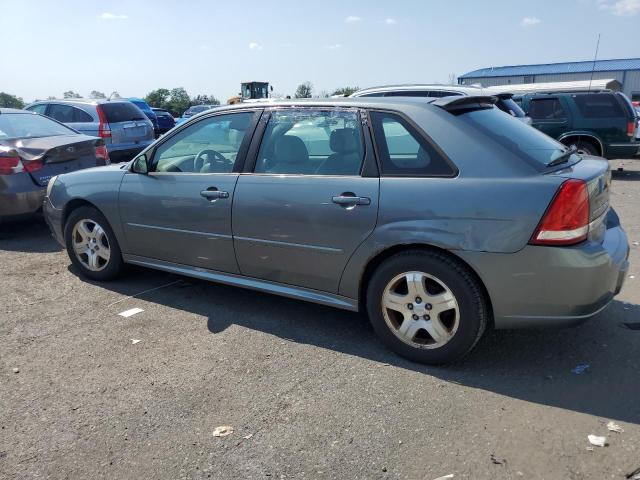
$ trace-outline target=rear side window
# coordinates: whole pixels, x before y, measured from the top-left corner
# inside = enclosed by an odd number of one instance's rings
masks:
[[[527,113],[532,119],[539,120],[558,120],[567,119],[567,114],[558,98],[545,98],[543,99],[532,99]]]
[[[105,115],[107,122],[112,123],[116,123],[137,120],[143,120],[146,118],[139,108],[129,102],[100,103],[100,106]]]
[[[446,177],[455,176],[456,172],[446,159],[425,139],[418,132],[415,128],[399,115],[385,112],[371,112],[373,130],[381,166],[381,175],[392,176],[442,176]]]
[[[613,94],[606,94],[592,94],[574,95],[573,97],[578,108],[582,115],[586,117],[593,118],[620,117],[625,115],[620,105]]]
[[[91,116],[78,108],[67,105],[55,104],[51,104],[47,115],[62,123],[70,123],[93,122],[93,120]]]
[[[427,91],[407,90],[402,90],[400,91],[392,91],[386,92],[385,96],[388,97],[432,97],[431,92]]]

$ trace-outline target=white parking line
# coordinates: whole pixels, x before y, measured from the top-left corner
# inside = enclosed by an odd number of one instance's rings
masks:
[[[119,316],[127,318],[139,313],[143,312],[144,310],[136,307],[119,313]]]
[[[134,298],[140,295],[157,290],[182,282],[184,280],[177,280],[160,286],[145,290],[129,296],[123,298],[107,305],[107,308],[122,302],[129,299]]]

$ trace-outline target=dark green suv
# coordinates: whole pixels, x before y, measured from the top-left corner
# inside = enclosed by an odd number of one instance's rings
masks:
[[[528,94],[521,97],[521,107],[532,120],[532,126],[567,145],[575,145],[582,153],[600,156],[608,159],[633,157],[637,154],[640,143],[636,143],[636,114],[631,103],[624,94],[617,92],[591,93]]]

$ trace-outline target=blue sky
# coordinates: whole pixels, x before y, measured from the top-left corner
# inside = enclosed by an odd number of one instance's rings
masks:
[[[0,36],[3,45],[1,90],[23,97],[26,101],[60,95],[69,88],[85,96],[93,89],[109,93],[115,90],[124,96],[143,96],[154,88],[183,86],[191,95],[212,94],[224,101],[238,92],[241,80],[268,80],[279,94],[292,94],[299,83],[311,80],[316,93],[347,85],[369,86],[392,83],[419,82],[447,82],[450,74],[461,74],[479,67],[592,59],[598,32],[602,34],[599,58],[639,57],[640,51],[637,35],[640,18],[640,0],[495,0],[491,1],[399,0],[392,1],[324,0],[319,2],[295,0],[244,1],[86,0],[0,0],[1,23]]]

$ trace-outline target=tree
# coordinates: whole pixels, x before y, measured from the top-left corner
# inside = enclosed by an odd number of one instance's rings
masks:
[[[166,104],[170,96],[170,91],[165,88],[159,88],[148,93],[144,99],[146,103],[153,107],[166,109],[167,105]]]
[[[306,81],[298,86],[295,93],[295,98],[311,98],[312,96],[312,88],[313,88],[312,84],[308,81]]]
[[[213,95],[196,95],[198,96],[192,98],[191,101],[191,105],[220,105],[220,101]]]
[[[191,100],[186,90],[182,87],[180,87],[171,89],[169,99],[167,103],[167,108],[175,117],[183,114],[191,105]]]
[[[63,94],[63,98],[65,99],[74,98],[81,98],[81,95],[78,94],[71,90],[67,91],[66,90]]]
[[[456,73],[450,73],[448,79],[448,83],[451,85],[453,85],[457,83]]]
[[[23,99],[14,95],[9,94],[4,92],[0,92],[0,107],[22,109],[25,105]]]
[[[106,97],[106,95],[102,92],[94,90],[90,92],[89,98],[96,99],[105,99]]]
[[[345,96],[345,97],[349,96],[360,89],[358,86],[350,87],[346,86],[348,87],[342,87],[335,90],[332,94],[333,95],[338,95]]]

